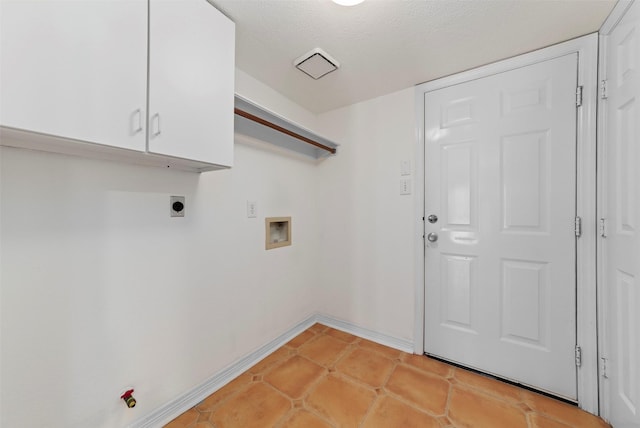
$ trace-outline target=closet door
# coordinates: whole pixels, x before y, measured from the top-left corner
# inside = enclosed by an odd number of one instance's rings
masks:
[[[1,24],[0,85],[2,89],[0,117],[0,125],[94,143],[138,150],[145,150],[146,84],[147,2],[143,0],[115,1],[66,1],[58,0],[24,1],[3,0],[0,6]]]
[[[150,0],[149,128],[150,132],[148,146],[149,152],[212,163],[231,167],[233,161],[235,24],[205,0]]]
[[[639,55],[640,43],[640,2],[635,2],[615,28],[606,38],[605,61],[606,65],[607,97],[601,104],[605,117],[600,166],[603,194],[600,205],[600,215],[606,223],[600,240],[603,272],[604,316],[605,344],[603,353],[604,367],[605,417],[617,428],[640,427],[640,173],[638,169],[640,162],[640,77],[638,73],[640,69]]]

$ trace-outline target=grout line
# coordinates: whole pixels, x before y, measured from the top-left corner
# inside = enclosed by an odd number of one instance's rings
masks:
[[[450,423],[451,424],[453,423],[449,417],[450,403],[452,398],[454,385],[449,381],[449,387],[447,396],[447,400],[445,406],[445,412],[444,414],[447,419]]]
[[[380,399],[381,400],[382,396],[376,393],[376,396],[363,416],[362,419],[358,425],[358,427],[362,427],[362,425],[366,422],[370,415],[373,411],[373,409]]]
[[[401,402],[402,403],[421,413],[425,414],[434,418],[438,418],[444,416],[441,414],[436,414],[429,410],[419,407],[414,403],[408,400],[404,397],[389,390],[384,387],[384,391],[387,396]]]
[[[336,367],[342,360],[346,358],[346,356],[350,354],[357,348],[355,344],[351,343],[353,344],[350,344],[341,351],[338,355],[336,359],[331,366],[334,370],[334,371],[338,371]]]
[[[530,428],[532,427],[532,414],[531,412],[526,414],[525,415],[527,423],[527,427]]]
[[[291,401],[288,396],[287,399],[289,399],[290,403],[291,406],[288,412],[287,412],[277,421],[273,427],[274,428],[278,428],[283,426],[286,421],[290,419],[297,411],[298,410],[294,408],[294,404],[292,399]]]
[[[336,428],[336,425],[330,420],[325,416],[312,407],[308,407],[307,403],[305,401],[303,404],[303,409],[308,412],[317,417],[328,424],[331,428]]]
[[[392,360],[393,365],[389,373],[383,383],[381,387],[383,389],[386,387],[391,377],[401,363],[402,362],[401,358],[390,359]]]

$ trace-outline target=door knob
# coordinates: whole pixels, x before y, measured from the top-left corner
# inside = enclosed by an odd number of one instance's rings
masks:
[[[437,215],[433,214],[432,214],[428,216],[427,219],[429,223],[435,223],[439,220],[438,219]]]
[[[430,242],[436,242],[438,240],[438,236],[437,233],[429,233],[427,236],[427,240]]]

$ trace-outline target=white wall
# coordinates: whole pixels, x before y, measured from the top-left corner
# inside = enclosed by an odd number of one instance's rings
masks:
[[[35,427],[120,427],[142,418],[318,311],[396,338],[413,340],[414,240],[414,197],[399,195],[399,160],[412,159],[415,133],[413,88],[316,117],[241,71],[236,71],[237,92],[312,129],[317,129],[341,144],[338,155],[318,163],[243,137],[236,138],[234,169],[197,174],[7,148],[0,149],[0,249],[1,426],[6,428]],[[264,216],[293,217],[293,247],[264,251]],[[186,195],[186,218],[169,218],[169,195]],[[119,399],[122,389],[134,385],[139,405],[129,411]],[[258,219],[246,219],[246,200],[258,201]]]
[[[8,148],[0,149],[1,288],[0,295],[1,371],[2,375],[0,421],[1,427],[122,427],[146,415],[207,379],[213,374],[278,336],[317,310],[318,281],[315,276],[319,247],[319,212],[315,199],[318,168],[313,162],[272,153],[267,145],[236,143],[234,169],[196,174]],[[312,126],[313,116],[241,73],[238,91],[248,96],[254,91],[263,103]],[[264,251],[264,216],[293,216],[293,246]],[[186,195],[186,218],[169,218],[169,195]],[[118,398],[123,388],[134,385],[139,405],[129,411]],[[258,219],[246,219],[246,200],[258,201]]]
[[[415,126],[414,88],[408,89],[319,115],[319,127],[325,135],[341,144],[337,156],[319,165],[318,202],[322,212],[320,226],[322,231],[321,242],[322,269],[320,275],[323,292],[322,312],[365,328],[413,342],[415,271],[414,250],[415,218],[414,195],[400,195],[400,160],[410,160],[412,167],[411,183],[415,185]]]

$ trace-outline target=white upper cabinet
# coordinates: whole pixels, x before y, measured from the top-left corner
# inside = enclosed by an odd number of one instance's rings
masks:
[[[1,0],[0,5],[1,26],[0,77],[0,143],[4,145],[202,171],[231,166],[233,161],[235,24],[205,0],[31,0]]]
[[[233,158],[233,136],[235,37],[235,24],[204,0],[152,0],[150,12],[149,93],[149,152],[231,166]]]
[[[4,126],[100,144],[137,150],[145,150],[147,43],[147,2],[143,0],[123,1],[3,1],[1,5],[1,95],[0,123]]]

